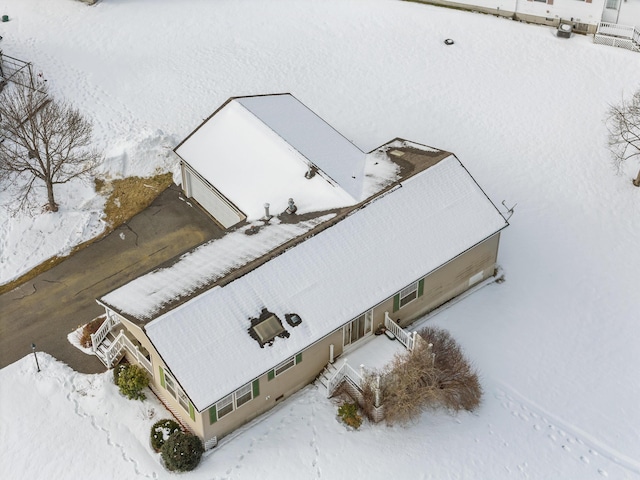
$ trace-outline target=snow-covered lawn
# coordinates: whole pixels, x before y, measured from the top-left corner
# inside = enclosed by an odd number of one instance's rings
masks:
[[[638,299],[640,295],[640,191],[629,181],[637,162],[617,177],[609,161],[603,117],[607,106],[640,87],[640,54],[593,44],[590,37],[556,38],[554,29],[486,16],[391,0],[282,0],[276,1],[103,0],[92,8],[70,0],[5,0],[1,7],[12,20],[0,24],[3,53],[33,62],[47,77],[55,94],[71,99],[96,123],[96,143],[108,153],[102,174],[114,177],[176,169],[168,150],[230,96],[289,91],[366,152],[396,136],[455,152],[495,203],[519,204],[501,241],[500,261],[507,282],[484,288],[430,321],[451,331],[482,374],[486,400],[475,414],[427,414],[409,428],[364,425],[361,431],[349,432],[335,421],[335,408],[312,386],[210,452],[190,478],[577,478],[640,478],[640,408]],[[120,398],[108,375],[79,375],[40,353],[42,372],[36,373],[32,355],[0,371],[0,478],[169,478],[148,446],[149,425],[166,413],[153,401],[143,404]],[[90,187],[71,185],[60,194],[61,212],[20,219],[0,209],[0,282],[7,282],[39,262],[101,231],[101,202]],[[1,191],[0,203],[12,202],[8,190]]]

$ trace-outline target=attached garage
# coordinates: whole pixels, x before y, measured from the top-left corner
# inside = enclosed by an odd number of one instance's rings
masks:
[[[192,198],[214,218],[219,223],[226,229],[244,220],[246,216],[226,198],[208,182],[197,173],[190,165],[183,161],[181,163],[182,169],[183,189],[188,198]]]

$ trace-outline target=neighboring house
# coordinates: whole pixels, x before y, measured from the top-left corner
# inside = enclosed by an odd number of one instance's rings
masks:
[[[640,32],[640,0],[453,0],[418,0],[423,3],[446,6],[492,14],[512,18],[516,20],[546,25],[557,26],[561,23],[571,23],[575,32],[594,34],[601,22],[624,25],[634,27]]]
[[[206,209],[220,226],[220,238],[211,241],[103,296],[97,301],[106,308],[107,321],[94,336],[94,350],[107,366],[113,366],[122,355],[148,369],[152,388],[184,425],[204,439],[207,449],[215,445],[220,438],[269,409],[315,379],[330,361],[367,341],[385,320],[404,325],[495,275],[500,233],[508,224],[458,159],[451,153],[396,138],[366,155],[290,94],[231,98],[175,149],[182,162],[184,191]]]

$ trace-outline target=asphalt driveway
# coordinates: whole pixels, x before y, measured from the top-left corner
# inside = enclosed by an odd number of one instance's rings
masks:
[[[104,238],[70,257],[55,267],[15,289],[0,296],[0,369],[31,353],[31,344],[35,343],[38,350],[43,350],[80,372],[95,373],[104,371],[105,367],[96,357],[84,354],[67,341],[67,334],[105,311],[94,300],[198,244],[221,235],[221,229],[196,206],[190,206],[184,199],[179,187],[171,185],[145,210]]]

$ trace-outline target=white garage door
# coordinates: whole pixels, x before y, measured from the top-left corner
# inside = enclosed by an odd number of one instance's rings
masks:
[[[220,194],[205,183],[202,179],[187,168],[184,168],[185,178],[185,193],[190,197],[194,199],[221,224],[224,228],[228,228],[238,223],[246,218],[243,214]]]

